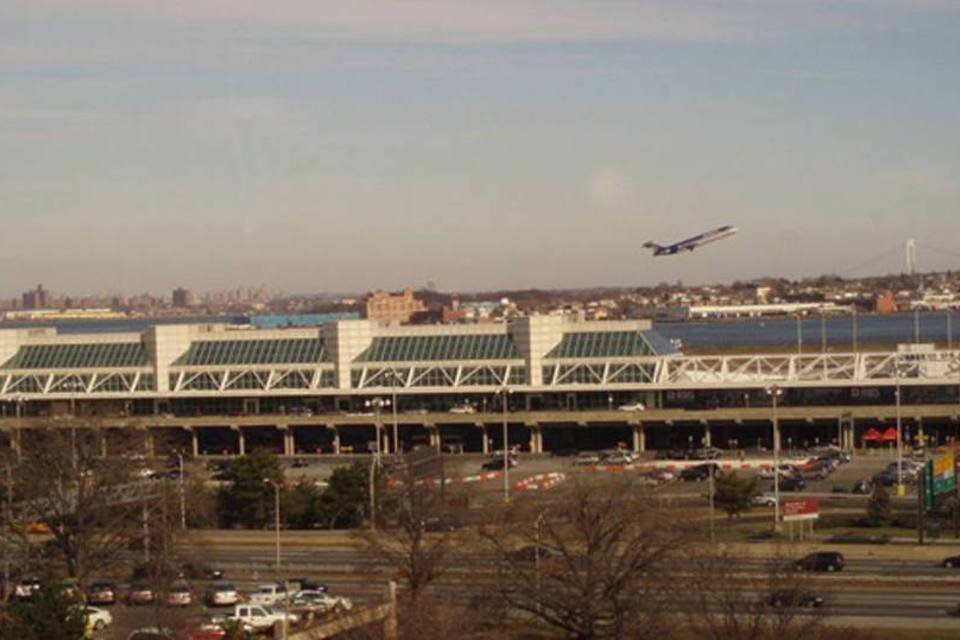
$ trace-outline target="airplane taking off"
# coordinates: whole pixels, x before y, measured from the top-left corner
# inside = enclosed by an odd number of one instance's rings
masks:
[[[692,251],[700,246],[735,234],[738,230],[734,226],[727,225],[718,228],[666,246],[660,245],[653,242],[645,242],[642,247],[653,249],[653,256],[672,255],[685,251]]]

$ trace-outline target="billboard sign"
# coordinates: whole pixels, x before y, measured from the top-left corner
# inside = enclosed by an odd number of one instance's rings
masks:
[[[819,500],[815,498],[806,498],[802,499],[788,499],[783,501],[782,508],[782,521],[787,522],[818,519],[819,515]]]
[[[956,490],[956,482],[955,459],[954,453],[951,451],[933,459],[932,469],[933,473],[933,489],[934,495],[953,492]]]

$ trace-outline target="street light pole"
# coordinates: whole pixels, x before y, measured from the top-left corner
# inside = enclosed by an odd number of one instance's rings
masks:
[[[895,356],[895,396],[896,418],[897,454],[897,495],[902,496],[904,491],[902,479],[902,423],[901,400],[901,384],[900,380],[901,370],[898,352]]]
[[[186,531],[187,525],[186,521],[185,498],[184,471],[184,464],[182,451],[178,450],[177,452],[179,473],[178,480],[178,484],[180,507],[181,528]]]
[[[375,424],[375,429],[376,445],[373,459],[371,462],[369,476],[370,520],[371,530],[376,530],[376,470],[380,467],[381,461],[381,409],[385,406],[391,406],[391,401],[377,397],[370,400],[365,401],[365,406],[374,408],[376,413]]]
[[[275,565],[278,577],[279,577],[281,565],[281,548],[280,525],[280,486],[278,482],[268,478],[264,478],[263,482],[273,487],[275,495],[275,510]]]
[[[779,463],[780,439],[778,417],[778,400],[783,391],[776,383],[766,388],[767,393],[771,396],[772,400],[773,460],[774,464],[773,483],[775,503],[774,520],[774,530],[779,532],[780,522],[779,474],[780,476]]]
[[[393,434],[394,446],[393,451],[394,455],[398,455],[400,452],[400,447],[398,421],[397,392],[397,385],[399,374],[394,370],[390,369],[392,384],[391,383],[392,398],[391,405],[392,409],[393,427]]]
[[[511,390],[505,385],[499,389],[497,393],[501,395],[502,413],[502,434],[503,444],[502,448],[503,460],[503,479],[504,503],[509,502],[510,498],[509,491],[509,465],[510,461],[509,448],[508,417],[508,401]]]

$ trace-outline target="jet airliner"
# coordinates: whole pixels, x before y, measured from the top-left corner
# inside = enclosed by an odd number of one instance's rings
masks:
[[[726,225],[669,245],[662,245],[652,242],[648,242],[644,243],[643,247],[653,249],[653,256],[672,255],[685,251],[691,251],[705,244],[733,235],[738,231],[736,227]]]

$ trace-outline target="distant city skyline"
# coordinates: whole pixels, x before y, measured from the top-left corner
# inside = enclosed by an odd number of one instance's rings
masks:
[[[651,285],[661,282],[711,283],[753,278],[896,273],[903,263],[902,242],[916,237],[919,271],[960,267],[960,167],[960,4],[946,0],[886,0],[838,3],[821,0],[672,1],[460,0],[409,3],[360,0],[343,5],[303,0],[166,2],[7,0],[0,43],[0,216],[0,295],[9,299],[40,282],[58,292],[147,291],[168,296],[178,285],[200,292],[255,282],[292,292],[396,290],[433,281],[444,291]],[[639,246],[646,240],[670,242],[723,224],[737,225],[740,235],[692,254],[653,259]]]

